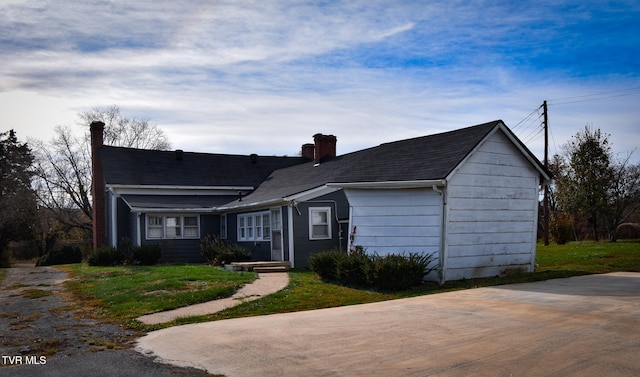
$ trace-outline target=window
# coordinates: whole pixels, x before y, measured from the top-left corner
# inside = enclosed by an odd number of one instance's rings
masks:
[[[331,239],[331,207],[321,207],[317,208],[309,208],[309,239],[314,240]]]
[[[257,241],[268,240],[270,239],[269,214],[268,212],[260,212],[258,213],[238,214],[238,241]]]
[[[147,239],[168,239],[187,238],[192,239],[199,238],[199,216],[195,215],[184,216],[182,215],[147,215],[147,231],[146,235]]]
[[[267,240],[271,238],[270,219],[270,214],[268,213],[264,213],[266,214],[262,214],[262,225],[263,239]]]
[[[226,214],[222,214],[220,220],[220,237],[224,239],[228,238],[227,237],[227,218]]]
[[[147,238],[164,238],[164,234],[163,217],[161,216],[147,216]]]
[[[238,238],[239,240],[243,240],[246,239],[246,227],[245,223],[246,217],[242,216],[238,216]]]
[[[195,216],[185,216],[184,219],[183,223],[184,223],[183,227],[184,231],[183,233],[185,238],[198,238],[199,233],[198,224],[198,218]]]
[[[247,239],[252,240],[254,239],[253,217],[254,216],[248,216],[246,217],[247,229]]]

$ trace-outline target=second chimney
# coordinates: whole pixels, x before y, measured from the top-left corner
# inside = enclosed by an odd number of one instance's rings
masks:
[[[336,157],[336,144],[337,140],[336,136],[332,135],[324,135],[319,133],[314,135],[314,161],[319,162],[325,158],[329,158]]]
[[[302,145],[302,151],[301,153],[302,157],[306,158],[310,160],[314,160],[315,158],[315,145],[310,143],[308,143]]]

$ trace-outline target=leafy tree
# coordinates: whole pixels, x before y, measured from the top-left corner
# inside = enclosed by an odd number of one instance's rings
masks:
[[[578,132],[569,143],[564,146],[568,161],[566,168],[558,178],[559,187],[558,195],[564,209],[569,212],[588,216],[592,226],[594,240],[599,240],[598,229],[600,217],[607,210],[608,198],[613,172],[611,165],[612,157],[608,134],[603,134],[599,129],[593,130],[587,125],[582,132]]]
[[[30,230],[35,218],[36,208],[35,194],[31,188],[33,154],[27,144],[19,142],[14,131],[0,132],[0,261],[6,268],[6,249],[10,241],[28,239],[31,234]]]
[[[605,229],[612,241],[617,240],[616,227],[626,221],[640,209],[640,165],[629,164],[631,153],[622,161],[614,161],[609,140],[610,135],[602,133],[599,129],[593,130],[588,126],[582,131],[577,133],[565,147],[566,159],[556,155],[550,164],[550,168],[556,177],[551,196],[551,206],[556,218],[567,219],[569,214],[588,219],[592,228],[594,240],[599,240],[599,232]]]
[[[96,108],[78,113],[79,124],[85,131],[83,136],[76,136],[69,126],[56,126],[55,135],[48,143],[37,140],[32,141],[36,158],[36,190],[41,206],[52,213],[58,226],[62,227],[61,231],[67,233],[73,229],[85,231],[88,237],[92,228],[92,204],[90,195],[91,185],[91,161],[89,124],[96,119],[105,122],[104,143],[108,145],[147,149],[165,150],[171,148],[165,133],[157,126],[146,120],[124,117],[116,105],[105,108]]]

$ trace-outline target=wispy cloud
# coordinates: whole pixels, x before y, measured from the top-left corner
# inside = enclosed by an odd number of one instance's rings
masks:
[[[533,4],[507,1],[396,2],[378,1],[191,1],[187,3],[146,1],[39,2],[29,0],[0,2],[0,53],[4,56],[0,73],[0,104],[4,108],[17,100],[32,101],[52,123],[69,122],[79,108],[118,104],[127,115],[149,118],[167,131],[176,146],[186,149],[217,152],[292,154],[317,131],[337,134],[341,153],[382,142],[460,127],[500,118],[513,125],[546,99],[563,98],[584,94],[640,86],[639,4],[635,1],[596,2],[546,1]],[[557,138],[563,142],[588,122],[613,130],[625,138],[613,142],[624,150],[639,144],[638,130],[637,93],[610,101],[552,107]],[[44,135],[42,119],[36,124],[19,106],[0,115],[3,124],[16,123],[30,136]],[[53,111],[51,102],[65,109]],[[532,140],[535,149],[541,141]]]

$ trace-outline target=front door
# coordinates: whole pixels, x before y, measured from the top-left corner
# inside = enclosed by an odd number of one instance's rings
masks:
[[[283,250],[282,243],[283,245],[282,234],[282,213],[280,208],[275,208],[270,210],[271,216],[271,260],[276,261],[283,261]]]

